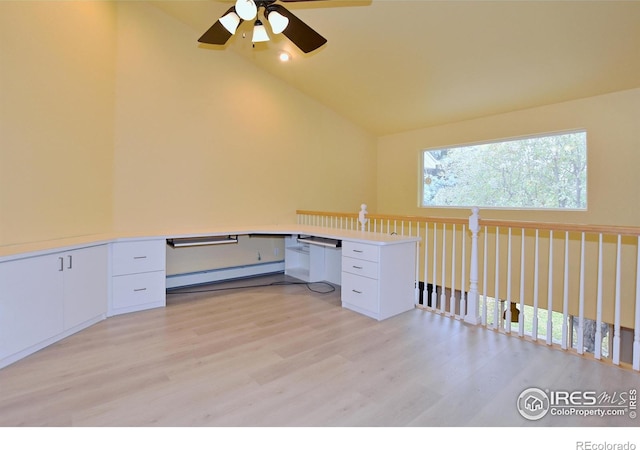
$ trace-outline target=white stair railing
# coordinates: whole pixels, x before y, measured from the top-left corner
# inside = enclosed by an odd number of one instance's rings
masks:
[[[592,353],[594,358],[640,370],[640,228],[505,221],[481,219],[478,208],[473,208],[468,218],[453,218],[368,214],[365,230],[369,232],[417,236],[420,241],[415,263],[416,303],[418,307],[472,324],[478,325],[580,354]],[[298,223],[324,227],[359,230],[358,213],[342,213],[298,211]],[[518,320],[512,324],[512,306],[518,310]]]

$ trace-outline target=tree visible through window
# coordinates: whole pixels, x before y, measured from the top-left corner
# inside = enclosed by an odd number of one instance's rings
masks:
[[[585,130],[576,132],[530,137],[519,139],[423,151],[422,206],[490,207],[540,209],[586,209],[587,202],[586,181],[587,159]]]

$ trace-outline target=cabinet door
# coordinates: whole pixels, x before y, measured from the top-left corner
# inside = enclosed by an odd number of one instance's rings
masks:
[[[69,329],[95,318],[106,314],[108,299],[108,254],[107,245],[101,245],[72,251],[64,254],[64,328]]]
[[[27,349],[59,334],[63,331],[63,275],[61,261],[57,254],[0,263],[0,359]]]

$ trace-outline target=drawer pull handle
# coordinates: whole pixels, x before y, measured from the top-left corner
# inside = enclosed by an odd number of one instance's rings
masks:
[[[146,256],[134,256],[133,259],[145,259],[148,257]]]
[[[364,268],[360,266],[356,266],[354,265],[352,266],[355,270],[356,269],[362,270]]]
[[[362,292],[354,289],[352,289],[353,292],[358,294],[362,294]]]
[[[359,253],[363,253],[363,250],[359,250],[353,249],[353,252]]]
[[[146,288],[139,288],[132,290],[135,292],[145,291],[148,289]]]

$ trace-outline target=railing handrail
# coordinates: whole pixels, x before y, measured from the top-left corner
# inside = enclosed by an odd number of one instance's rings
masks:
[[[630,226],[600,225],[545,222],[520,221],[496,219],[486,219],[480,218],[480,226],[508,228],[548,230],[560,231],[611,234],[633,236],[640,236],[640,227]],[[427,223],[468,224],[469,218],[440,217],[418,216],[383,214],[378,214],[368,213],[367,218],[377,220],[402,220],[410,222]],[[300,215],[315,216],[328,216],[342,218],[349,218],[358,219],[358,213],[347,213],[301,210],[295,212]]]
[[[425,223],[468,224],[468,218],[435,217],[414,216],[368,213],[366,218],[376,220],[400,220]],[[342,218],[349,218],[358,219],[358,213],[325,212],[321,211],[297,210],[296,214],[300,215],[317,216],[328,216]]]
[[[640,235],[640,227],[625,226],[603,225],[575,224],[547,222],[513,221],[490,219],[482,219],[481,217],[480,222],[481,226],[496,227],[515,228],[576,232],[595,233],[638,236]]]

